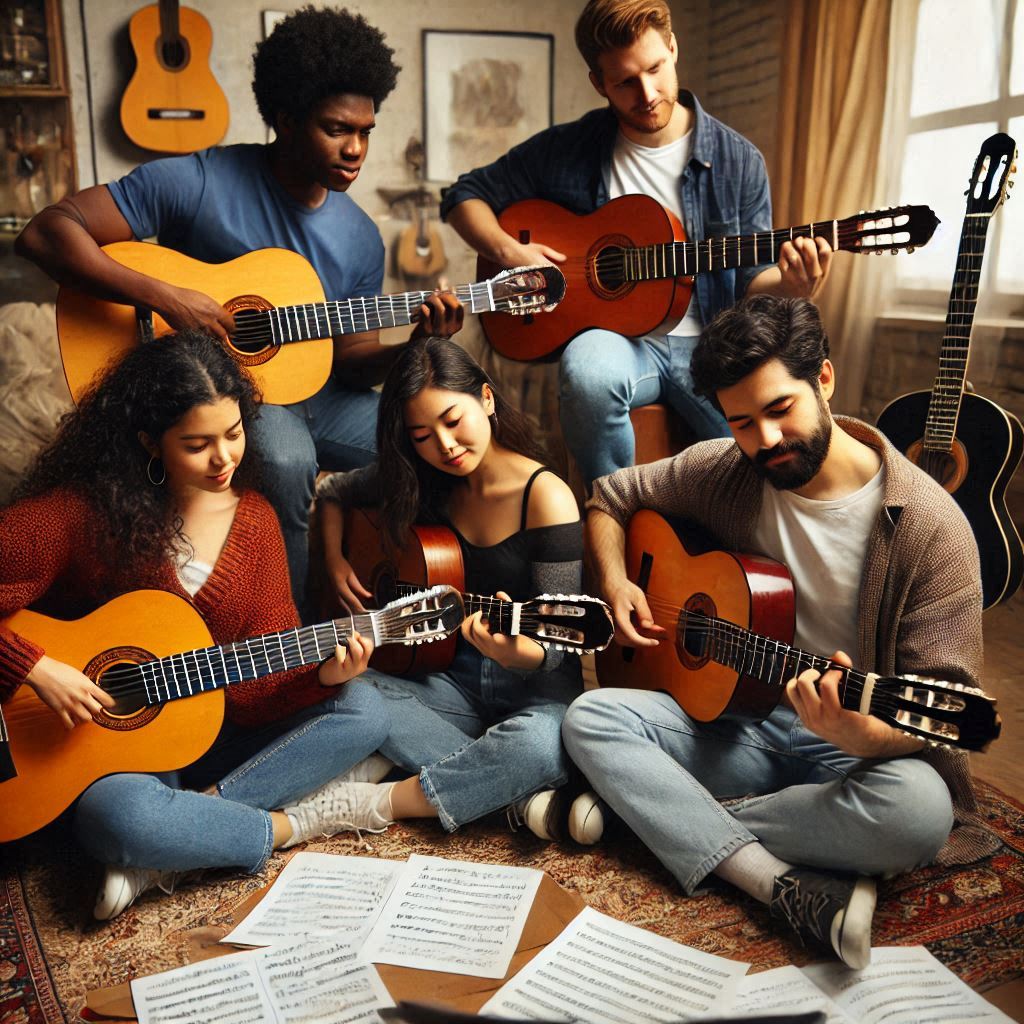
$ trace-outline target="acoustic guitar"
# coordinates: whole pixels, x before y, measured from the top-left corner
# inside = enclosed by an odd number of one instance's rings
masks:
[[[356,630],[380,644],[423,644],[448,635],[462,624],[464,612],[459,594],[451,587],[437,587],[399,600],[378,611],[212,647],[205,623],[185,600],[163,591],[140,591],[120,596],[80,620],[64,621],[23,610],[5,620],[5,627],[41,645],[49,655],[79,669],[116,699],[116,706],[69,731],[28,685],[22,685],[3,707],[7,735],[0,754],[0,843],[25,836],[57,818],[91,783],[113,772],[164,772],[192,764],[213,745],[224,719],[224,686],[324,660]]]
[[[582,655],[604,649],[611,641],[614,630],[610,612],[604,601],[585,595],[544,594],[527,601],[503,601],[494,597],[465,593],[465,574],[460,545],[453,531],[443,526],[413,526],[406,547],[394,556],[384,545],[378,510],[353,508],[345,511],[343,534],[343,552],[365,586],[373,593],[373,603],[381,607],[403,594],[426,586],[449,585],[460,591],[467,616],[482,610],[493,633],[526,636],[544,646]],[[370,662],[381,671],[404,676],[444,671],[454,657],[457,640],[454,636],[426,647],[375,652]]]
[[[332,337],[410,324],[419,319],[419,308],[433,292],[413,291],[383,296],[326,301],[317,273],[304,257],[289,250],[271,248],[254,251],[222,264],[208,264],[151,243],[128,241],[106,245],[103,252],[123,265],[147,275],[211,295],[235,316],[236,331],[230,342],[233,355],[253,373],[268,404],[289,404],[312,396],[326,383],[333,360]],[[61,355],[70,391],[75,401],[96,375],[138,343],[169,333],[172,328],[150,311],[104,301],[72,288],[61,287],[57,302],[57,325]],[[520,268],[499,273],[491,280],[456,287],[453,291],[470,313],[497,312],[515,315],[540,312],[559,303],[565,292],[565,281],[559,270],[545,266]]]
[[[701,550],[685,535],[652,510],[641,510],[633,516],[627,529],[626,562],[628,575],[645,593],[656,623],[668,632],[657,647],[627,648],[615,643],[596,659],[600,685],[665,690],[694,719],[707,722],[721,717],[763,719],[776,707],[788,681],[807,669],[842,671],[840,696],[842,707],[879,718],[900,731],[934,745],[981,751],[999,735],[1001,725],[994,701],[979,689],[917,676],[885,677],[837,665],[827,658],[789,646],[796,618],[792,580],[784,566],[764,556]]]
[[[194,9],[179,6],[178,0],[160,0],[134,13],[130,21],[129,32],[137,66],[122,98],[120,109],[121,124],[128,138],[141,148],[167,153],[189,153],[215,145],[225,136],[229,122],[228,101],[209,68],[212,34],[209,22]]]
[[[481,319],[489,342],[501,355],[525,362],[551,356],[583,330],[596,326],[634,338],[651,332],[668,320],[673,324],[682,318],[690,301],[694,274],[775,262],[783,242],[800,237],[824,236],[834,249],[857,253],[908,252],[928,242],[939,220],[927,206],[907,206],[747,235],[688,241],[677,217],[648,196],[629,195],[614,199],[590,214],[576,215],[549,201],[529,200],[510,205],[498,217],[502,229],[521,242],[540,241],[568,255],[561,266],[569,285],[566,299],[552,315],[541,319],[525,318],[512,326],[488,315]],[[477,265],[478,277],[493,273],[494,265],[481,258]]]
[[[979,548],[984,608],[990,607],[1014,595],[1024,579],[1024,546],[1006,505],[1005,492],[1024,454],[1024,428],[1017,416],[988,399],[965,389],[970,340],[980,283],[981,269],[990,219],[1005,198],[1016,155],[1016,143],[1007,134],[997,133],[983,143],[973,168],[936,377],[932,389],[909,393],[894,400],[881,413],[876,424],[898,449],[951,493],[970,523]]]

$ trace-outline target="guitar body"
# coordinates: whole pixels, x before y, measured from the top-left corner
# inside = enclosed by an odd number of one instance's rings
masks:
[[[396,559],[391,556],[384,546],[378,509],[346,509],[343,532],[343,551],[358,577],[374,595],[374,606],[380,608],[398,596],[398,583],[408,583],[427,588],[440,584],[452,586],[461,592],[466,588],[461,550],[454,534],[446,527],[412,526],[407,544]],[[373,653],[371,665],[384,673],[406,677],[444,671],[454,658],[457,637],[452,636],[426,645],[380,648]]]
[[[1014,595],[1024,579],[1024,547],[1006,505],[1005,491],[1024,454],[1024,429],[1017,417],[985,398],[970,392],[963,393],[952,453],[925,452],[921,445],[933,392],[925,390],[902,395],[884,408],[876,424],[898,450],[935,479],[953,496],[969,521],[977,542],[980,556],[984,607],[988,608]]]
[[[266,309],[287,304],[324,302],[324,294],[317,273],[303,256],[289,250],[272,248],[254,251],[222,264],[207,264],[162,246],[128,240],[104,246],[104,253],[123,265],[150,276],[208,294],[234,313],[244,309]],[[69,388],[75,401],[96,375],[140,342],[136,308],[100,300],[84,292],[62,286],[57,300],[57,325],[61,355]],[[326,381],[332,365],[333,343],[331,337],[294,344],[269,344],[251,351],[232,344],[233,355],[252,373],[269,404],[290,404],[316,393]],[[172,331],[160,316],[153,315],[153,334],[158,337]]]
[[[510,205],[498,217],[501,228],[522,242],[539,241],[568,255],[561,267],[568,283],[565,296],[556,310],[541,316],[526,316],[513,320],[489,314],[481,316],[488,342],[501,354],[514,360],[529,361],[553,355],[580,332],[595,326],[631,337],[647,334],[671,317],[675,323],[685,314],[692,288],[692,277],[617,283],[602,278],[593,263],[608,246],[641,246],[685,240],[685,232],[678,219],[649,196],[629,195],[611,201],[588,215],[576,215],[551,202],[531,199]],[[493,265],[478,259],[478,278],[493,274]]]
[[[222,689],[135,711],[125,708],[102,714],[70,731],[26,684],[2,707],[9,734],[9,752],[17,775],[0,782],[0,843],[24,836],[54,820],[93,782],[114,772],[158,772],[175,770],[191,764],[209,749],[219,732],[224,716],[224,695]],[[5,626],[42,646],[49,655],[81,670],[102,686],[104,674],[118,664],[136,663],[180,651],[208,646],[211,642],[208,630],[196,611],[180,597],[161,591],[140,591],[120,596],[80,620],[62,621],[24,610],[5,620]]]
[[[153,4],[135,12],[130,21],[129,32],[137,63],[136,70],[125,91],[120,108],[121,123],[130,140],[142,148],[165,153],[189,153],[215,145],[225,136],[229,120],[228,101],[208,67],[213,35],[208,21],[196,11],[185,7],[178,9],[180,59],[168,62],[163,45],[159,4]]]
[[[791,577],[784,566],[768,558],[717,551],[699,553],[667,520],[651,510],[640,510],[629,523],[626,541],[627,576],[644,590],[656,622],[666,629],[666,636],[653,648],[625,648],[616,641],[595,659],[600,685],[665,691],[695,720],[708,721],[721,717],[764,718],[774,709],[780,691],[750,676],[742,675],[700,654],[699,638],[688,637],[680,618],[681,609],[723,618],[750,630],[789,643],[795,626],[795,602]]]

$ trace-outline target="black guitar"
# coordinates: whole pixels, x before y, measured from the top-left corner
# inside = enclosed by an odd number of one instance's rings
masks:
[[[1005,197],[1009,176],[1015,168],[1016,144],[1007,134],[997,133],[984,142],[973,169],[939,361],[939,369],[932,390],[908,393],[889,404],[880,414],[877,425],[899,450],[941,484],[955,498],[970,523],[979,548],[984,605],[985,609],[1011,597],[1024,581],[1024,547],[1004,501],[1006,489],[1024,453],[1024,429],[1016,415],[965,388],[969,347],[989,220]]]

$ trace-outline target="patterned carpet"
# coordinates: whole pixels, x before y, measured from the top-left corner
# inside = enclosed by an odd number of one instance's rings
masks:
[[[53,830],[0,852],[0,1020],[6,1024],[48,1024],[77,1020],[87,990],[185,963],[190,930],[222,921],[242,898],[272,879],[286,863],[288,855],[276,855],[262,876],[241,878],[219,873],[169,895],[150,893],[113,922],[102,926],[89,917],[98,872]],[[760,905],[716,885],[687,900],[661,866],[636,841],[620,840],[593,850],[543,843],[494,822],[446,838],[434,824],[407,825],[371,838],[373,851],[362,850],[351,836],[311,844],[308,849],[404,859],[413,852],[538,867],[601,911],[709,952],[750,961],[758,968],[808,962],[818,957],[775,931]],[[873,936],[875,945],[926,945],[939,959],[979,991],[1024,975],[1024,807],[982,782],[979,787],[987,824],[1002,842],[995,854],[962,869],[926,868],[882,885]]]

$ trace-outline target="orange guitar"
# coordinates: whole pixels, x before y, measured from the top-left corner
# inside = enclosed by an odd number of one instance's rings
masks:
[[[667,634],[654,648],[626,648],[615,643],[596,659],[600,685],[664,690],[695,720],[708,721],[721,717],[763,718],[771,713],[781,697],[786,683],[805,669],[842,669],[840,696],[843,707],[877,717],[897,729],[935,745],[980,751],[999,735],[1001,725],[994,700],[977,689],[916,676],[884,677],[838,666],[829,659],[789,646],[795,623],[794,590],[787,568],[763,556],[699,550],[696,545],[657,513],[644,509],[634,515],[627,530],[626,559],[628,576],[644,590],[655,621]]]
[[[204,292],[219,301],[235,316],[236,332],[231,341],[232,352],[254,375],[268,404],[289,404],[312,396],[325,384],[333,362],[332,337],[409,324],[419,319],[419,309],[432,292],[414,291],[385,296],[326,301],[317,273],[303,256],[289,250],[272,248],[257,250],[222,264],[207,264],[155,244],[131,241],[104,245],[104,253],[129,268],[176,285]],[[130,306],[103,301],[71,288],[61,287],[57,303],[57,325],[62,361],[72,397],[77,400],[94,376],[141,341],[170,332],[170,327],[159,317]],[[471,314],[492,311],[513,314],[540,312],[558,303],[564,293],[564,278],[555,267],[534,267],[501,272],[493,280],[456,287],[453,291]]]
[[[578,216],[547,200],[528,200],[510,205],[498,217],[502,229],[522,242],[540,241],[568,255],[561,267],[568,283],[566,298],[552,315],[540,319],[528,317],[513,325],[487,315],[481,319],[490,345],[507,358],[528,361],[550,356],[585,329],[597,327],[634,337],[652,332],[664,322],[676,323],[686,313],[695,274],[775,262],[782,242],[798,237],[826,236],[834,249],[860,253],[910,250],[929,241],[939,220],[927,206],[908,206],[748,235],[689,242],[678,219],[649,196],[629,195],[611,201],[590,214]],[[478,277],[494,272],[494,265],[479,259]]]
[[[355,628],[378,644],[421,644],[449,634],[460,626],[465,614],[459,594],[448,586],[409,596],[375,612],[212,647],[205,624],[187,601],[163,591],[139,591],[118,597],[84,618],[69,623],[24,610],[8,618],[3,625],[42,646],[50,656],[76,667],[117,699],[116,707],[69,731],[28,685],[22,685],[2,708],[0,719],[0,843],[20,838],[51,822],[97,779],[115,772],[158,772],[175,770],[195,762],[213,744],[224,718],[224,686],[324,660]]]
[[[136,70],[125,91],[120,108],[121,123],[127,136],[141,148],[168,153],[189,153],[215,145],[226,135],[229,117],[227,99],[208,67],[213,35],[208,21],[196,11],[179,5],[177,0],[159,0],[158,4],[143,7],[131,17],[129,31],[137,63]]]

